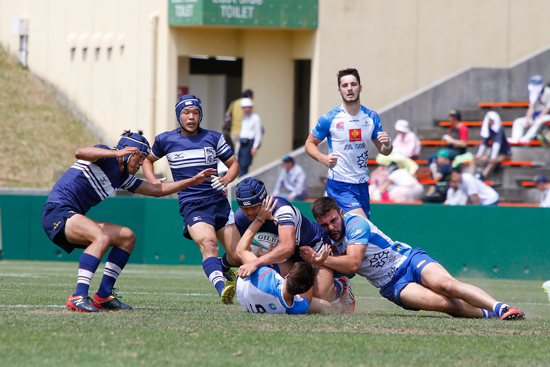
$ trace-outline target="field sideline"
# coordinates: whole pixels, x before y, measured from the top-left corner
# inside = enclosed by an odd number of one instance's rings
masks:
[[[539,281],[492,280],[475,278],[464,280],[484,289],[496,298],[524,310],[528,320],[514,322],[456,319],[437,313],[405,311],[380,297],[376,289],[363,278],[355,277],[352,284],[357,300],[356,314],[352,315],[311,315],[301,316],[246,314],[238,304],[228,306],[222,305],[200,266],[172,266],[128,265],[119,279],[118,286],[122,301],[136,307],[134,312],[101,312],[97,314],[85,314],[69,311],[64,306],[76,283],[77,264],[65,262],[2,261],[0,265],[0,366],[322,366],[550,366],[550,303]],[[92,283],[91,292],[97,289],[102,271],[101,265]]]

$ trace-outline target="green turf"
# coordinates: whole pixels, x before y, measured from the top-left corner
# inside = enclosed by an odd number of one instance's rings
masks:
[[[0,366],[302,366],[529,366],[550,366],[550,303],[539,282],[473,279],[467,281],[481,287],[497,298],[523,309],[529,317],[524,321],[476,320],[456,319],[437,313],[405,311],[380,297],[375,288],[362,278],[356,277],[351,281],[357,298],[357,306],[355,315],[317,315],[295,316],[245,313],[239,305],[224,306],[221,302],[199,266],[164,266],[128,265],[117,283],[123,300],[137,309],[131,312],[102,312],[95,314],[75,313],[64,308],[65,302],[75,288],[77,263],[12,261],[0,261]],[[90,289],[96,291],[101,275],[99,269]]]

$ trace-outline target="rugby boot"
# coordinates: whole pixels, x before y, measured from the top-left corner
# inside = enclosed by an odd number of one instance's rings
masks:
[[[97,308],[90,302],[90,298],[87,296],[79,296],[71,295],[66,303],[67,307],[73,310],[81,312],[98,312],[98,308]]]
[[[131,306],[121,302],[115,295],[111,295],[106,298],[101,298],[95,293],[92,299],[92,305],[98,309],[115,310],[134,310]]]
[[[516,308],[512,307],[507,307],[509,308],[506,308],[501,316],[501,320],[522,320],[526,318],[524,312]]]
[[[229,268],[229,270],[228,271],[223,273],[225,280],[225,286],[232,285],[236,287],[237,274],[233,268]]]
[[[343,276],[339,278],[339,279],[344,282],[346,287],[345,288],[342,293],[342,294],[339,299],[343,305],[347,307],[347,313],[352,314],[354,313],[355,305],[355,298],[352,291],[351,286],[351,285],[348,278],[344,276]]]
[[[221,300],[223,304],[233,304],[233,299],[235,296],[236,292],[236,288],[235,286],[230,284],[231,285],[226,285],[221,294]]]

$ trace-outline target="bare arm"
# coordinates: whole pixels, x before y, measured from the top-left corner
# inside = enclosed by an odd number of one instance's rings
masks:
[[[157,179],[154,174],[153,165],[153,163],[157,161],[158,159],[152,154],[150,154],[146,160],[144,162],[141,168],[145,176],[150,183],[157,184],[159,184],[164,181],[161,179]]]
[[[372,139],[373,142],[379,151],[382,155],[389,155],[392,151],[393,147],[392,147],[390,138],[386,132],[378,132],[377,139]]]
[[[129,154],[136,155],[140,154],[138,147],[126,147],[121,150],[116,150],[106,149],[95,147],[84,147],[82,148],[78,148],[75,152],[75,157],[80,160],[84,160],[92,162],[102,158],[121,158]]]
[[[332,168],[336,166],[338,157],[339,155],[336,153],[332,153],[325,155],[319,150],[318,146],[322,141],[316,138],[312,135],[310,135],[306,141],[305,145],[305,149],[308,155],[309,155],[314,159],[323,164],[329,168]]]
[[[348,274],[355,274],[359,270],[365,254],[367,246],[363,245],[348,245],[345,255],[335,256],[328,256],[322,265],[333,270]],[[312,262],[312,259],[315,253],[312,248],[304,246],[300,248],[300,255],[305,261]]]
[[[235,156],[231,156],[227,161],[223,162],[228,168],[227,172],[224,176],[219,178],[219,182],[225,187],[234,180],[239,175],[240,171],[240,167],[237,160]]]
[[[480,200],[478,195],[476,194],[474,194],[470,196],[470,198],[472,202],[473,205],[480,205]]]
[[[135,191],[136,193],[148,196],[160,197],[172,194],[185,189],[191,186],[200,184],[209,179],[216,174],[216,169],[209,168],[200,172],[192,178],[170,183],[158,183],[154,184],[149,182],[143,182]]]

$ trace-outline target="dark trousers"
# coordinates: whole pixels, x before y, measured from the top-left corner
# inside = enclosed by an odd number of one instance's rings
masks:
[[[248,169],[252,162],[253,158],[251,152],[253,146],[254,140],[244,139],[240,139],[240,148],[238,152],[238,162],[241,170],[240,172],[240,176],[244,176],[248,173]]]

